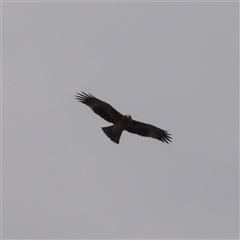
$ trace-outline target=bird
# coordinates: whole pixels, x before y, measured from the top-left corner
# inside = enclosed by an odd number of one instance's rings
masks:
[[[157,127],[150,124],[134,120],[129,114],[123,115],[109,104],[95,97],[89,93],[87,94],[82,91],[74,96],[78,101],[86,105],[92,109],[94,113],[98,115],[107,121],[113,123],[113,125],[105,127],[101,127],[103,131],[114,143],[119,144],[122,133],[125,130],[131,133],[139,135],[144,137],[148,137],[156,139],[166,143],[168,143],[172,141],[171,133],[170,135],[167,131]]]

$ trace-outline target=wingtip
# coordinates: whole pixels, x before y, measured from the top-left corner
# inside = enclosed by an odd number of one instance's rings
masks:
[[[169,131],[165,131],[165,135],[163,139],[162,138],[163,142],[164,142],[168,144],[172,142],[172,137],[170,133],[167,132]]]
[[[76,98],[79,102],[86,103],[87,100],[93,98],[95,98],[93,95],[85,93],[86,92],[81,91],[81,93],[77,92],[75,96],[75,100]]]

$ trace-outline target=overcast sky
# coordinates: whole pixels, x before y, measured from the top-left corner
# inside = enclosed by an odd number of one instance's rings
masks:
[[[238,53],[239,3],[173,2],[109,3],[59,2],[2,2],[3,76],[3,216],[3,238],[58,239],[110,238],[209,239],[220,238],[225,239],[238,238],[239,212],[239,149],[238,112],[239,108]],[[131,114],[134,119],[153,124],[170,132],[174,141],[170,144],[124,132],[119,145],[112,142],[103,132],[100,127],[111,125],[93,113],[91,109],[75,100],[74,95],[81,91],[85,91],[109,103],[123,114]]]

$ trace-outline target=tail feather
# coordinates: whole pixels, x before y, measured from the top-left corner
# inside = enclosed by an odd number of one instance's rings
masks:
[[[114,125],[106,127],[102,127],[102,129],[107,136],[114,142],[118,144],[119,144],[120,139],[122,132],[123,131],[119,132],[113,131]]]

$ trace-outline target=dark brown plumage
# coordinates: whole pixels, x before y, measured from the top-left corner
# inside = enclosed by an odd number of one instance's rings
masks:
[[[166,131],[162,129],[156,127],[152,125],[133,120],[130,115],[124,115],[120,113],[109,104],[95,97],[90,94],[82,93],[77,93],[76,98],[78,101],[83,103],[90,107],[95,113],[107,121],[113,123],[114,125],[107,127],[103,127],[102,129],[109,138],[116,143],[119,143],[122,132],[125,130],[131,133],[137,134],[141,136],[149,137],[154,138],[167,143],[171,142],[171,135]]]

